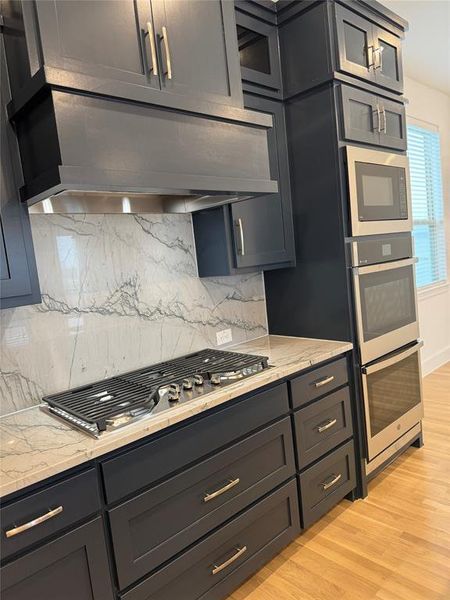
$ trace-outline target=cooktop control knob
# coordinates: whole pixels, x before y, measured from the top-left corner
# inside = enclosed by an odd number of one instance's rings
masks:
[[[221,381],[221,377],[220,374],[212,374],[210,380],[211,384],[216,385],[220,385]]]
[[[188,390],[192,390],[193,386],[193,382],[192,379],[188,378],[184,378],[182,384],[183,389]]]
[[[195,386],[203,386],[204,380],[203,376],[199,374],[195,374],[193,378]]]
[[[180,387],[178,384],[174,383],[168,386],[168,397],[169,401],[178,401],[180,397]]]

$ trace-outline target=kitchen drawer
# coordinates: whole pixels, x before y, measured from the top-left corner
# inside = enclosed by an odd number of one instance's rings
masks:
[[[120,589],[122,589],[149,572],[215,528],[295,474],[294,454],[290,418],[286,418],[228,448],[129,501],[109,511],[110,522]]]
[[[290,381],[291,399],[293,408],[298,408],[315,399],[345,384],[348,380],[347,359],[343,357],[338,360],[332,362],[313,370]]]
[[[59,531],[95,513],[100,507],[100,500],[96,470],[92,468],[85,472],[31,494],[6,506],[1,509],[2,547],[2,559],[15,554]],[[42,517],[42,523],[36,523],[28,529],[26,528],[11,537],[6,537],[8,532],[25,525]]]
[[[349,388],[347,386],[295,412],[294,417],[298,465],[300,470],[347,439],[351,437],[353,432]]]
[[[114,502],[163,478],[179,470],[258,428],[287,413],[289,409],[287,391],[287,386],[283,384],[248,397],[241,401],[165,435],[157,439],[102,463],[102,468],[107,499],[108,502]]]
[[[356,484],[354,449],[353,441],[350,441],[299,475],[300,491],[302,511],[302,524],[305,529],[322,516],[339,501],[355,488]]]
[[[189,600],[217,600],[224,598],[250,575],[276,554],[300,532],[297,489],[295,479],[286,484],[212,534],[122,596],[122,600],[172,600],[176,599]]]

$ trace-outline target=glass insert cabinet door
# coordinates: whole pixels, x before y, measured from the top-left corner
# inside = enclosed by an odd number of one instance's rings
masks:
[[[407,259],[399,261],[390,262],[364,267],[359,267],[354,270],[355,284],[355,293],[358,333],[362,363],[365,364],[417,339],[419,334],[417,316],[414,266],[417,259]]]
[[[366,420],[368,455],[370,460],[388,447],[420,421],[423,416],[420,357],[421,341],[397,354],[386,358],[363,369],[363,388]]]

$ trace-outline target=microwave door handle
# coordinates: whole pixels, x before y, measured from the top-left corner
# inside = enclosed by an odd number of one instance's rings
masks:
[[[359,275],[363,275],[378,272],[386,271],[408,266],[416,264],[418,262],[418,258],[418,257],[405,259],[389,262],[372,265],[363,266],[359,267],[353,267],[354,271]]]
[[[420,340],[411,347],[388,358],[371,365],[362,368],[362,373],[365,375],[369,375],[383,369],[395,364],[417,352],[423,346],[423,342],[424,341]]]

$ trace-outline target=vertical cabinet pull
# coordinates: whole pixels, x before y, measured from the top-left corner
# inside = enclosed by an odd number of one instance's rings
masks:
[[[368,65],[368,69],[370,69],[372,67],[374,67],[374,48],[372,45],[368,45],[370,46],[367,46],[367,53]]]
[[[151,54],[151,61],[152,65],[151,65],[150,69],[156,77],[158,74],[158,62],[156,52],[156,47],[155,40],[152,23],[148,21],[147,24],[147,33],[149,37],[150,50]]]
[[[235,222],[235,226],[239,229],[240,246],[238,249],[238,253],[242,256],[246,255],[245,254],[245,246],[244,233],[243,222],[242,218],[238,218]]]
[[[161,38],[164,43],[166,62],[166,69],[165,74],[170,81],[173,75],[172,74],[172,67],[170,49],[168,37],[168,32],[166,26],[162,26],[162,33]]]
[[[9,530],[6,530],[5,533],[6,538],[11,538],[36,526],[43,523],[52,518],[63,512],[63,507],[59,505],[56,509],[51,509],[43,515],[26,523]]]
[[[224,569],[229,566],[238,559],[247,551],[247,547],[243,546],[242,548],[237,547],[236,549],[236,553],[229,559],[223,563],[219,565],[214,565],[213,569],[212,570],[212,574],[215,575],[220,572]]]
[[[342,477],[342,474],[338,473],[340,474],[335,475],[333,474],[332,478],[330,481],[321,483],[322,484],[320,484],[325,492],[327,490],[336,484]]]
[[[385,134],[387,134],[387,126],[386,111],[384,106],[383,104],[381,111],[383,118],[383,123],[382,132]]]
[[[381,133],[381,113],[379,104],[377,102],[376,106],[377,120],[377,126],[372,128],[374,129],[372,130],[379,132],[377,133]]]
[[[382,46],[378,46],[373,52],[374,52],[374,69],[378,69],[382,72],[383,65],[382,58],[383,48]]]

